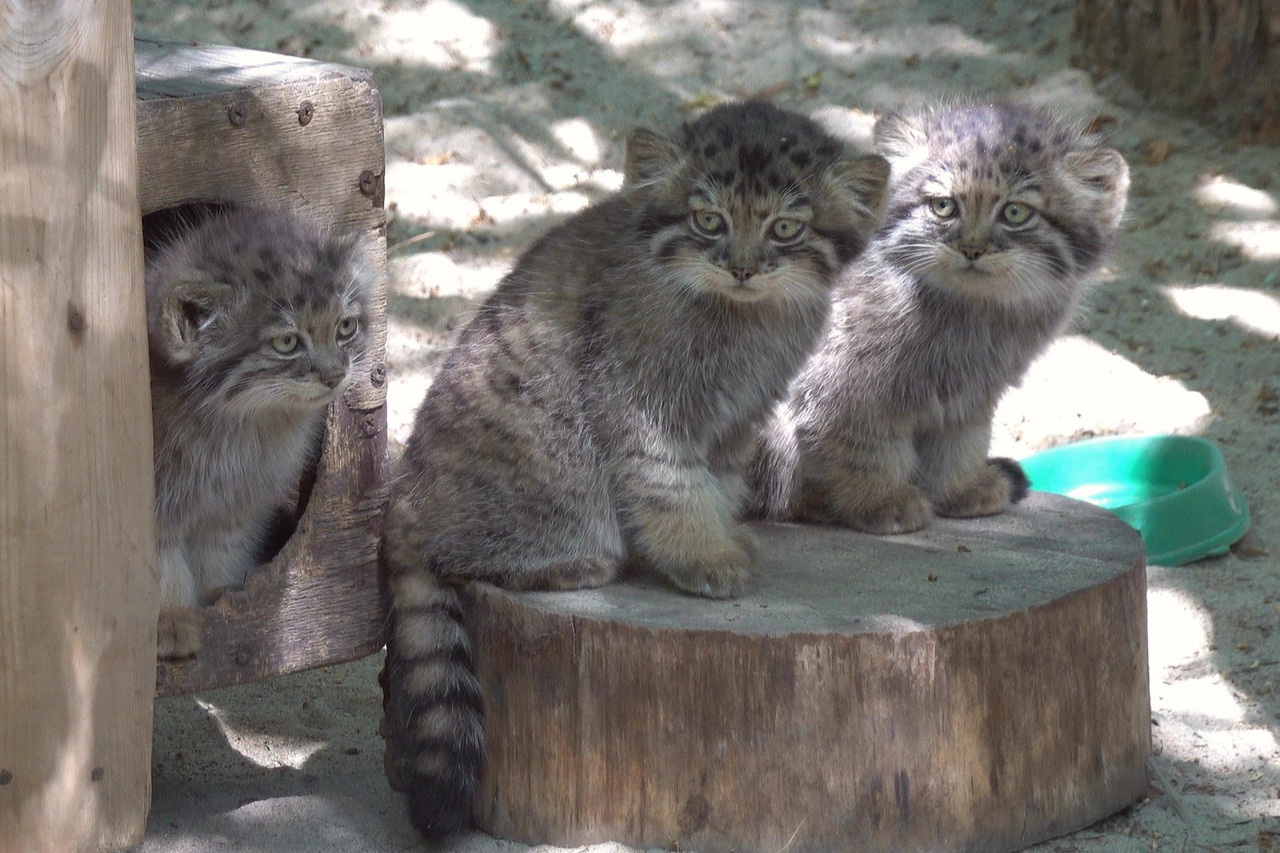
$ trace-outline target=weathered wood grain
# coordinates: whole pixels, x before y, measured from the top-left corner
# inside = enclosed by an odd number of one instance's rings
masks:
[[[1010,851],[1094,822],[1144,795],[1149,742],[1145,564],[1138,534],[1102,509],[1038,493],[1008,515],[977,521],[944,521],[909,537],[876,538],[842,530],[791,526],[762,527],[762,567],[755,589],[738,601],[719,602],[685,597],[648,578],[575,593],[511,593],[475,584],[464,593],[488,708],[489,762],[476,810],[479,826],[499,837],[569,846],[609,840],[705,853]]]
[[[141,840],[150,796],[151,696],[158,594],[155,547],[149,400],[136,160],[130,10],[123,0],[97,2],[0,0],[0,382],[0,852],[32,853],[115,849]]]

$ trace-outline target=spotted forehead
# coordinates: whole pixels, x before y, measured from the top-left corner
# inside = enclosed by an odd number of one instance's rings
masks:
[[[734,113],[709,114],[704,120],[685,125],[681,147],[687,154],[691,170],[705,186],[750,193],[792,193],[803,190],[817,172],[841,158],[841,146],[806,118],[777,111],[745,111]]]
[[[986,109],[966,109],[935,115],[926,127],[931,160],[943,167],[958,185],[977,181],[1010,183],[1020,181],[1043,171],[1047,165],[1075,146],[1080,138],[1073,130],[1037,111],[994,107]]]

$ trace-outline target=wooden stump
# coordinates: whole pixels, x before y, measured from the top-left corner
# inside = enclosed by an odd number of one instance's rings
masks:
[[[940,522],[917,534],[883,539],[831,528],[762,525],[760,575],[750,595],[722,603],[682,596],[650,577],[587,592],[516,594],[476,583],[464,594],[488,706],[489,761],[476,815],[480,826],[495,835],[529,843],[582,844],[608,840],[706,853],[760,851],[1009,851],[1092,823],[1143,796],[1150,745],[1144,552],[1138,535],[1108,512],[1061,497],[1034,493],[1025,503],[999,518]]]
[[[1163,95],[1183,104],[1213,106],[1225,100],[1237,108],[1256,111],[1262,122],[1275,121],[1275,82],[1280,75],[1280,0],[1076,0],[1075,17],[1076,62],[1100,77],[1120,72],[1147,95]]]

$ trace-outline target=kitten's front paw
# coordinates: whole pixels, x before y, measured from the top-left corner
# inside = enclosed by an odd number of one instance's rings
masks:
[[[837,502],[829,508],[835,521],[857,530],[880,535],[909,533],[926,527],[933,515],[932,506],[928,496],[919,488],[909,485],[897,489],[887,496],[875,501],[862,500],[855,503],[841,505]]]
[[[663,567],[663,574],[676,586],[683,591],[706,598],[723,599],[738,597],[744,592],[751,577],[750,565],[753,561],[754,539],[745,525],[736,531],[733,539],[700,551],[688,565]]]
[[[178,660],[194,657],[200,648],[201,640],[202,614],[200,610],[193,608],[161,607],[157,628],[157,658],[163,660]]]

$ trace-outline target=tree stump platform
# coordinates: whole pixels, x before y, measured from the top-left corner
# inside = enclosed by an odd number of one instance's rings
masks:
[[[722,602],[687,597],[648,577],[577,593],[515,593],[476,583],[463,592],[487,703],[488,766],[476,808],[477,823],[491,834],[524,842],[570,845],[607,841],[704,853],[1010,851],[1088,825],[1144,796],[1150,747],[1144,551],[1138,534],[1107,511],[1066,498],[1036,493],[998,518],[939,522],[913,535],[874,537],[834,528],[762,524],[758,579],[746,597]]]

